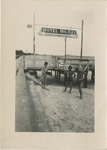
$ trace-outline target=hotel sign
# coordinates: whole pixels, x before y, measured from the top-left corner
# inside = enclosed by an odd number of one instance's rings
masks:
[[[77,38],[78,36],[77,31],[75,30],[61,29],[54,28],[50,28],[42,27],[39,33],[39,35],[42,35],[47,36],[45,35],[50,36],[57,36],[64,37]]]

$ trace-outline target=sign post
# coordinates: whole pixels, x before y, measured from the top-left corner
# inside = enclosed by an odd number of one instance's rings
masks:
[[[83,48],[83,27],[84,21],[82,19],[82,23],[81,32],[81,48],[80,59],[82,62],[82,58]]]
[[[35,56],[35,12],[33,15],[33,53]]]
[[[64,65],[66,62],[66,47],[67,37],[65,37],[64,41],[65,39],[65,54]]]

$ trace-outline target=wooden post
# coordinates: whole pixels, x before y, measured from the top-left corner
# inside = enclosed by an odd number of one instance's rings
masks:
[[[56,69],[55,71],[55,79],[56,77]]]
[[[33,53],[35,56],[35,12],[33,15]]]
[[[65,54],[64,65],[65,67],[66,59],[66,47],[67,37],[65,37]]]
[[[83,27],[84,21],[82,19],[82,23],[81,32],[81,48],[80,59],[82,62],[82,58],[83,48]]]
[[[67,77],[67,73],[64,73],[64,87],[66,82]]]
[[[87,74],[85,74],[84,81],[84,88],[87,88]]]
[[[52,75],[52,69],[51,71],[51,77]]]
[[[57,82],[58,80],[58,69],[57,71]]]
[[[61,74],[59,70],[59,76],[58,74],[59,77],[58,78],[60,83],[60,80]]]

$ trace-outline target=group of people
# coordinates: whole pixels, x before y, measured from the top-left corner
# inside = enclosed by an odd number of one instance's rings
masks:
[[[81,64],[78,65],[77,72],[78,86],[80,95],[80,99],[82,99],[82,85],[84,81],[84,74],[87,75],[88,71],[87,73],[87,69],[89,65],[89,62],[84,69]],[[66,92],[68,85],[69,83],[70,85],[70,93],[71,93],[73,82],[74,77],[75,79],[76,74],[75,74],[71,65],[69,65],[68,70],[64,73],[66,73],[65,86],[64,92]],[[42,70],[42,81],[41,79],[42,83],[42,87],[45,88],[47,79],[48,66],[48,62],[46,62],[45,61],[44,66]]]
[[[80,95],[80,99],[82,99],[82,85],[84,81],[84,75],[86,75],[87,77],[88,71],[87,73],[87,69],[89,65],[89,62],[83,70],[83,68],[81,64],[78,65],[77,72],[78,86]],[[66,92],[68,84],[70,84],[70,93],[71,93],[73,82],[73,78],[77,75],[73,72],[75,71],[72,71],[72,67],[71,64],[68,68],[68,70],[65,83],[65,88],[64,92]]]

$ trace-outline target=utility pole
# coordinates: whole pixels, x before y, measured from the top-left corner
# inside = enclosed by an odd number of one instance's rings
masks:
[[[33,15],[33,53],[35,56],[35,12]]]
[[[67,37],[65,37],[65,54],[64,65],[66,62],[66,47]]]
[[[82,62],[82,58],[83,48],[83,27],[84,21],[82,19],[82,23],[81,32],[81,48],[80,59]]]

